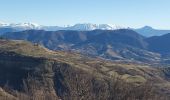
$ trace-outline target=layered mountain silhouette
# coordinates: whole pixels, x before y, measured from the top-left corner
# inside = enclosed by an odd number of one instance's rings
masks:
[[[149,50],[154,51],[152,52],[157,52],[162,54],[166,54],[164,55],[169,54],[170,54],[170,45],[169,47],[170,39],[170,33],[160,36],[154,36],[146,39],[147,43],[148,41],[149,47],[148,45]]]
[[[144,36],[148,37],[155,36],[159,36],[167,34],[165,33],[170,33],[170,30],[167,30],[163,29],[165,30],[161,29],[155,29],[149,26],[144,26],[144,27],[136,29],[132,29],[135,31]]]
[[[52,31],[34,30],[30,30],[19,32],[17,32],[7,33],[3,35],[4,38],[18,40],[27,40],[32,42],[33,43],[39,43],[52,50],[60,50],[77,52],[90,56],[101,57],[105,59],[116,60],[136,61],[150,63],[160,63],[165,62],[163,57],[164,54],[168,54],[169,52],[169,47],[164,45],[168,45],[169,41],[168,35],[147,38],[140,35],[134,31],[132,30],[124,29],[121,29],[117,30],[104,30],[82,31],[71,31],[67,30],[57,31]],[[168,62],[167,57],[166,58],[166,62]]]
[[[134,28],[130,27],[130,28],[117,25],[111,24],[99,24],[85,23],[81,23],[73,25],[57,26],[49,26],[41,25],[34,23],[29,23],[31,22],[25,23],[1,23],[0,21],[0,35],[5,33],[8,32],[14,32],[13,30],[17,31],[32,30],[38,30],[53,31],[66,30],[81,31],[85,31],[102,30],[109,30],[126,29],[131,29],[140,34],[146,37],[156,36],[160,36],[166,34],[166,33],[170,33],[170,30],[160,29],[156,29],[150,26],[145,26],[141,28],[136,28],[138,29]],[[4,30],[5,28],[5,32]]]

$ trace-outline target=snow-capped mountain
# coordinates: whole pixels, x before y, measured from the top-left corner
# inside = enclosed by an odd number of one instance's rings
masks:
[[[66,27],[54,26],[42,26],[38,29],[40,29],[48,31],[53,31],[62,30],[66,30]]]
[[[14,32],[26,30],[32,30],[30,29],[39,30],[51,31],[66,30],[74,30],[83,31],[100,30],[110,30],[125,29],[129,29],[133,30],[142,35],[148,37],[154,36],[158,36],[168,33],[170,33],[170,30],[163,30],[155,29],[149,26],[147,26],[137,29],[125,27],[117,26],[119,25],[107,24],[95,24],[87,23],[71,25],[61,26],[47,26],[41,25],[34,23],[5,23],[0,21],[0,35],[5,33],[8,32]]]
[[[70,25],[62,27],[58,26],[46,26],[40,25],[33,23],[16,23],[18,24],[14,23],[11,24],[0,22],[0,28],[12,28],[17,30],[21,30],[36,29],[51,31],[64,30],[74,30],[87,31],[99,29],[104,30],[113,30],[122,28],[122,27],[114,25],[108,24],[92,24],[88,23],[82,24],[77,24],[70,26]]]
[[[18,24],[14,23],[9,24],[7,23],[0,23],[0,28],[12,28],[18,30],[22,30],[35,29],[40,29],[40,25],[33,23],[16,23]]]
[[[40,25],[33,23],[21,23],[15,24],[11,23],[13,24],[9,24],[9,27],[23,29],[39,29],[40,27]]]
[[[18,24],[14,23],[8,23],[0,22],[0,35],[1,35],[8,32],[14,32],[27,30],[34,29],[38,30],[41,29],[41,26],[37,24],[33,23],[16,23]]]
[[[0,27],[10,26],[9,25],[8,23],[0,22]]]
[[[87,31],[99,29],[102,30],[111,30],[120,29],[121,27],[115,25],[107,24],[93,24],[87,23],[89,24],[76,24],[72,26],[68,27],[65,28],[68,30],[76,30]]]
[[[50,31],[65,30],[74,30],[85,31],[96,30],[100,29],[98,30],[112,30],[121,29],[122,27],[114,25],[108,24],[94,24],[86,23],[88,24],[84,23],[86,24],[76,24],[71,26],[69,25],[63,27],[57,26],[42,26],[41,29]]]

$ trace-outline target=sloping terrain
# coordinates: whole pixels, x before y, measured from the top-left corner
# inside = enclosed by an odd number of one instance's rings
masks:
[[[169,47],[170,39],[170,33],[168,34],[167,34],[160,36],[154,36],[146,39],[146,40],[149,44],[148,47],[150,51],[157,52],[164,55],[169,55],[170,53],[170,45]]]
[[[146,40],[146,38],[131,30],[124,29],[120,29],[121,30],[104,30],[84,31],[60,31],[52,32],[40,30],[30,30],[21,32],[7,33],[2,36],[5,38],[17,40],[27,40],[32,42],[33,43],[38,43],[43,45],[49,49],[53,50],[57,50],[70,51],[77,52],[90,56],[94,56],[101,57],[107,59],[116,60],[137,61],[147,63],[157,64],[163,62],[161,61],[165,62],[162,59],[161,54],[153,52],[148,51],[148,45],[150,46]]]
[[[17,98],[9,93],[8,93],[1,88],[0,89],[0,100],[17,100]]]
[[[170,93],[169,88],[170,90],[169,73],[169,68],[164,69],[162,68],[153,68],[146,65],[131,63],[118,62],[114,62],[103,60],[99,58],[92,58],[80,55],[81,54],[71,52],[53,51],[47,49],[40,45],[32,44],[28,42],[23,41],[1,40],[0,41],[0,87],[8,87],[7,91],[16,98],[23,100],[31,100],[29,99],[24,99],[30,97],[41,98],[41,100],[45,100],[50,97],[52,98],[49,100],[55,100],[59,98],[64,100],[68,100],[68,98],[72,100],[88,99],[89,100],[104,100],[108,99],[113,100],[124,100],[124,98],[129,98],[129,100],[140,98],[143,100],[148,100],[148,98],[156,98],[153,94],[160,95],[158,99],[159,100]],[[155,88],[152,92],[150,88]],[[147,85],[148,82],[151,85]],[[113,88],[116,86],[118,88]],[[165,98],[161,100],[166,100]]]

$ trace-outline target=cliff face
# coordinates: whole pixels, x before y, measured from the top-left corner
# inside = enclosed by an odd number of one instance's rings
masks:
[[[66,100],[78,100],[82,99],[95,100],[113,100],[121,100],[129,98],[129,99],[143,97],[141,100],[148,100],[145,98],[152,98],[150,97],[144,97],[147,93],[142,92],[145,91],[149,91],[149,96],[153,95],[151,89],[153,86],[158,96],[161,91],[163,93],[160,95],[167,95],[170,91],[168,91],[170,87],[169,86],[170,83],[168,79],[169,75],[167,69],[165,70],[150,67],[146,65],[142,65],[133,63],[115,62],[106,61],[98,58],[92,58],[86,57],[76,53],[69,52],[55,51],[51,51],[39,45],[34,45],[30,43],[22,41],[11,41],[1,40],[0,43],[0,87],[4,88],[6,92],[17,98],[23,100],[23,99],[32,97],[36,100],[47,100],[44,98],[52,98],[49,100],[55,100],[59,98]],[[155,85],[151,86],[150,85],[152,81]],[[160,88],[162,89],[160,92]],[[115,99],[120,98],[122,99]]]

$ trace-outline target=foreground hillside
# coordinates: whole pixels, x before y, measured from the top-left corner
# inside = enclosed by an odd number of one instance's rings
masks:
[[[38,44],[32,44],[28,42],[23,41],[1,40],[0,41],[0,99],[4,98],[7,100],[45,100],[57,100],[60,98],[64,100],[128,100],[137,100],[135,99],[144,100],[168,100],[168,96],[170,93],[170,86],[169,77],[170,75],[169,68],[164,69],[160,68],[153,68],[146,65],[141,65],[133,63],[114,62],[108,61],[103,60],[99,58],[92,58],[86,57],[76,53],[69,52],[55,51],[51,51]]]

